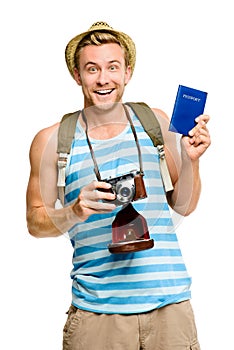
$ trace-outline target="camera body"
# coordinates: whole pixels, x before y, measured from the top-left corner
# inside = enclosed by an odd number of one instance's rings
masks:
[[[137,200],[142,199],[147,197],[146,191],[143,179],[144,174],[134,170],[126,174],[119,176],[115,178],[110,178],[101,180],[108,183],[112,186],[109,191],[115,194],[116,196],[115,200],[109,201],[105,200],[105,202],[109,202],[113,203],[117,206],[124,205]]]

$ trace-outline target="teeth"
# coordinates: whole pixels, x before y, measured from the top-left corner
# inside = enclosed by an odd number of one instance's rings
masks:
[[[110,90],[102,90],[96,92],[99,94],[107,94],[111,93],[112,89],[108,89]]]

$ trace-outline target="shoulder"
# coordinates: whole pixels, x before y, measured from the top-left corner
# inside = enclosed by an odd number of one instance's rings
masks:
[[[51,150],[55,151],[56,153],[58,131],[60,123],[59,122],[40,130],[34,137],[32,141],[30,149],[30,153],[31,155],[36,153],[40,154],[46,150],[50,145]]]
[[[169,118],[167,114],[162,110],[158,108],[151,108],[157,118],[159,122],[163,124],[167,124],[168,126],[169,122]]]
[[[48,127],[41,129],[35,136],[33,140],[34,142],[34,140],[38,141],[48,139],[54,134],[57,132],[60,124],[60,122],[58,122]]]
[[[57,134],[59,127],[60,123],[58,122],[48,127],[41,129],[35,136],[32,143],[38,143],[43,142],[48,140],[55,135],[57,135]]]

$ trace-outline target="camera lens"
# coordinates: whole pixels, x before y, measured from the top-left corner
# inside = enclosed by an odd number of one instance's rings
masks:
[[[121,196],[125,197],[129,197],[129,196],[131,193],[130,189],[127,187],[123,187],[122,189],[121,187],[120,194]]]

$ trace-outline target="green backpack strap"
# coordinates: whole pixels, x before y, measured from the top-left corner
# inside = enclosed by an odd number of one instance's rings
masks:
[[[66,179],[65,172],[67,164],[68,155],[69,155],[73,138],[74,138],[77,120],[79,115],[80,111],[75,111],[77,112],[67,114],[63,116],[59,126],[58,135],[57,151],[58,155],[58,179],[57,183],[58,191],[58,197],[64,205],[64,197],[65,177]]]
[[[168,192],[173,190],[173,186],[172,184],[170,175],[165,158],[164,143],[163,137],[160,124],[156,116],[150,107],[146,103],[142,102],[134,103],[136,102],[127,102],[126,105],[130,106],[140,121],[146,133],[148,134],[152,141],[154,146],[157,148],[159,155],[159,160],[161,176],[163,181],[165,191]]]
[[[140,121],[144,129],[151,139],[155,147],[159,145],[163,145],[164,143],[160,125],[157,118],[152,110],[146,103],[142,102],[134,103],[136,102],[127,102],[126,105],[130,106]]]
[[[61,121],[60,124],[58,132],[58,136],[57,153],[65,153],[69,154],[73,138],[74,138],[75,130],[78,117],[80,111],[78,111],[73,113],[69,113],[63,116]]]

